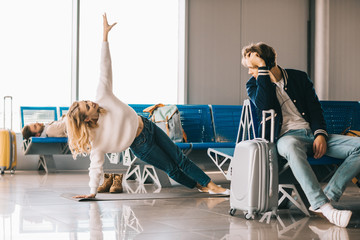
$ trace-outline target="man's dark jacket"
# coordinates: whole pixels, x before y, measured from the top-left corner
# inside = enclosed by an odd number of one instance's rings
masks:
[[[310,127],[315,137],[319,134],[325,135],[326,140],[328,137],[325,121],[322,108],[318,98],[313,87],[313,84],[306,73],[302,71],[291,69],[283,69],[280,67],[284,81],[284,89],[302,116],[310,125]],[[256,80],[253,76],[246,84],[248,94],[251,100],[256,106],[258,115],[258,119],[261,119],[261,114],[262,110],[275,109],[275,142],[278,140],[283,120],[281,107],[276,95],[276,85],[271,82],[268,67],[260,67],[258,70],[258,77]],[[269,139],[269,130],[266,133],[266,139]],[[261,124],[259,124],[259,133],[261,130]],[[270,129],[268,125],[266,129]]]

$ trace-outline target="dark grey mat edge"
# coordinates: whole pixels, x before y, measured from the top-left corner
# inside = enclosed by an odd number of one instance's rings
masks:
[[[103,193],[97,194],[95,198],[74,198],[72,197],[80,194],[72,193],[64,193],[60,196],[70,200],[82,202],[89,201],[111,201],[128,200],[132,200],[155,199],[161,199],[184,198],[207,198],[226,197],[230,197],[227,195],[216,194],[212,194],[197,192],[169,192],[165,193],[142,193],[138,194],[118,193],[113,194],[107,193]]]

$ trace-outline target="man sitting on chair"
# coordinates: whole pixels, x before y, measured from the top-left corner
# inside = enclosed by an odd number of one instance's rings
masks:
[[[323,114],[322,108],[311,81],[306,73],[298,70],[290,69],[283,69],[276,64],[276,53],[273,48],[263,43],[259,43],[244,47],[242,53],[242,62],[252,76],[246,85],[248,94],[251,100],[256,106],[259,112],[263,110],[274,109],[276,113],[275,122],[275,140],[279,155],[286,159],[295,177],[301,186],[312,207],[313,211],[320,212],[332,223],[338,226],[344,227],[348,225],[352,212],[333,208],[330,201],[338,201],[346,188],[346,184],[360,172],[360,139],[336,134],[328,134],[326,130],[326,124]],[[323,191],[307,159],[308,154],[312,154],[316,160],[325,155],[345,159]]]

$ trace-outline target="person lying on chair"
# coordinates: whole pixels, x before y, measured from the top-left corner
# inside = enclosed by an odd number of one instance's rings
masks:
[[[148,119],[137,115],[135,111],[128,105],[124,103],[115,96],[113,92],[112,70],[110,53],[108,39],[108,33],[114,27],[116,23],[109,25],[107,20],[106,13],[103,16],[103,38],[101,54],[100,79],[97,89],[96,102],[88,101],[77,101],[72,104],[67,113],[67,127],[69,147],[75,159],[79,155],[85,155],[90,154],[90,163],[89,172],[90,180],[89,184],[90,188],[90,194],[74,196],[77,198],[94,198],[97,194],[101,176],[103,172],[104,154],[108,152],[121,152],[125,150],[129,147],[138,158],[164,171],[173,179],[179,183],[189,188],[198,188],[200,191],[219,194],[229,194],[229,190],[221,187],[212,182],[210,178],[184,154],[181,150],[167,135],[167,134]]]
[[[276,113],[275,122],[275,139],[279,155],[286,159],[296,179],[299,183],[311,205],[310,210],[320,212],[332,223],[341,227],[346,227],[352,215],[352,211],[340,211],[334,208],[329,201],[338,201],[342,195],[348,182],[360,172],[360,138],[356,138],[337,134],[328,134],[326,130],[326,124],[320,102],[314,89],[313,84],[306,73],[298,70],[282,68],[276,64],[276,53],[274,49],[264,43],[258,43],[244,47],[242,51],[242,64],[248,68],[248,73],[252,76],[246,84],[248,95],[257,108],[259,115],[262,110],[274,109]],[[308,154],[312,154],[316,160],[325,155],[341,159],[345,159],[323,191],[307,159]]]
[[[65,115],[63,115],[60,120],[51,122],[46,124],[42,123],[33,123],[25,125],[22,131],[23,138],[27,140],[31,137],[67,137],[66,128],[66,119]]]

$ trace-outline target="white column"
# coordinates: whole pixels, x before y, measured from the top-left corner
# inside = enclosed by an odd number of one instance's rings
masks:
[[[71,77],[71,102],[70,104],[75,101],[79,100],[79,30],[80,8],[79,10],[80,4],[80,0],[73,0],[72,3],[73,3],[72,22],[72,44]]]
[[[330,20],[329,16],[330,14],[329,12],[330,0],[316,0],[315,5],[315,59],[314,82],[314,86],[320,100],[329,100],[329,60],[330,56],[329,51],[329,24]]]
[[[188,0],[179,0],[179,31],[178,29],[179,34],[178,41],[179,39],[178,46],[179,44],[178,53],[178,79],[177,104],[187,104],[187,75],[188,77],[187,70],[187,60],[188,56],[187,53],[188,43],[187,39],[188,23]]]

